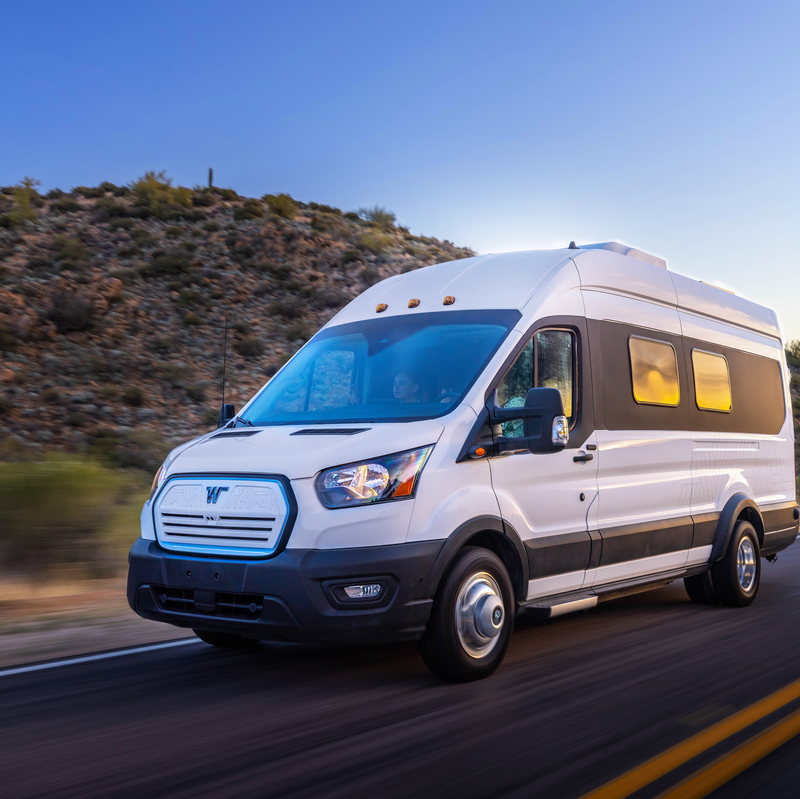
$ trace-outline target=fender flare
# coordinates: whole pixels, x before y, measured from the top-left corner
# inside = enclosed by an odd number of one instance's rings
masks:
[[[763,545],[764,535],[764,526],[761,513],[756,502],[743,493],[739,492],[731,496],[726,503],[720,515],[717,526],[709,562],[713,563],[722,559],[726,552],[736,523],[744,511],[749,522],[753,523],[760,540]]]
[[[518,601],[526,595],[529,576],[529,567],[526,550],[519,536],[512,526],[499,517],[487,515],[474,518],[458,526],[446,540],[436,559],[429,577],[427,596],[435,596],[443,576],[462,547],[479,534],[489,532],[498,534],[505,539],[509,548],[516,552],[521,571],[519,585],[514,586]]]

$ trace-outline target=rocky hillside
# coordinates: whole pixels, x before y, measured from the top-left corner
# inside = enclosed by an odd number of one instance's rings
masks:
[[[239,407],[309,336],[359,292],[386,277],[440,261],[471,256],[471,251],[437,239],[416,236],[395,223],[394,215],[378,208],[346,213],[328,206],[298,202],[285,195],[246,198],[229,189],[177,188],[162,174],[149,173],[126,188],[111,184],[38,194],[34,180],[0,190],[0,455],[32,450],[92,451],[122,465],[152,467],[170,445],[214,427],[220,398],[223,330],[226,313],[230,322],[227,399]]]

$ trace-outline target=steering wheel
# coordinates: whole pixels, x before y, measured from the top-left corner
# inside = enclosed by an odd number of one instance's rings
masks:
[[[446,392],[439,395],[436,399],[437,402],[442,402],[449,399],[454,399],[460,397],[460,392],[456,392],[450,391],[451,392]]]

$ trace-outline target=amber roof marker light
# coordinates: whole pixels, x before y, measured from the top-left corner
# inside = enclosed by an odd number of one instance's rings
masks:
[[[410,299],[408,303],[408,307],[410,308],[414,308],[419,306],[420,304],[420,300],[418,299]]]
[[[376,306],[376,313],[381,313],[388,309],[388,305],[384,303],[381,303]]]
[[[450,295],[447,296],[443,298],[443,305],[447,306],[452,305],[455,303],[455,297]]]

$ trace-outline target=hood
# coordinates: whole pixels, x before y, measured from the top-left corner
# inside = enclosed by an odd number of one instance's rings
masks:
[[[218,430],[191,443],[172,457],[168,467],[168,474],[205,472],[224,473],[246,472],[280,474],[292,480],[312,477],[323,469],[412,449],[436,443],[445,428],[432,419],[413,422],[330,425],[301,425],[254,428],[243,427],[232,430]]]

